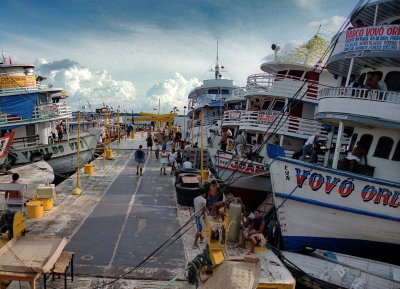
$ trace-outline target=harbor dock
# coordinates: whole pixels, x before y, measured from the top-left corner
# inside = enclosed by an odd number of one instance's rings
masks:
[[[77,196],[71,193],[76,184],[76,173],[56,187],[57,192],[53,210],[45,212],[42,219],[27,219],[28,234],[43,235],[55,235],[69,240],[65,250],[75,253],[74,264],[74,283],[68,282],[68,288],[195,288],[185,280],[184,274],[173,283],[167,283],[182,272],[190,261],[205,248],[205,244],[200,244],[200,248],[192,249],[195,232],[194,224],[179,238],[173,238],[174,242],[155,254],[142,265],[136,267],[186,223],[194,214],[193,208],[179,205],[176,201],[174,182],[174,176],[167,170],[167,175],[160,175],[159,162],[153,153],[147,156],[142,176],[137,175],[133,152],[141,145],[145,146],[145,136],[138,133],[134,139],[122,140],[119,146],[116,141],[110,145],[114,156],[104,161],[102,156],[93,161],[94,171],[91,175],[80,172],[82,194]],[[256,256],[261,260],[261,281],[269,282],[268,276],[277,264],[274,260],[273,253],[267,250],[262,252],[256,252]],[[235,244],[230,244],[224,253],[227,257],[245,255],[249,249],[238,249]],[[64,284],[63,278],[53,280],[47,279],[47,288],[61,288]],[[19,288],[19,284],[14,282],[7,288]],[[43,278],[38,278],[38,287],[43,286]],[[24,288],[29,288],[29,284],[23,284]],[[21,175],[21,182],[25,179]]]

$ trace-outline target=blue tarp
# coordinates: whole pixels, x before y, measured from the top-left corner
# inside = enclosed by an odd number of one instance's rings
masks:
[[[23,93],[18,95],[2,96],[0,98],[0,112],[14,115],[22,117],[26,119],[31,119],[38,94],[39,93]]]

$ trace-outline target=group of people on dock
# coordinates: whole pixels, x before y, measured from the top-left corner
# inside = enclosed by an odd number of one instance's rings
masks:
[[[193,245],[193,249],[199,248],[199,241],[201,244],[204,240],[204,236],[202,234],[203,226],[200,218],[206,214],[210,214],[213,217],[220,217],[223,219],[226,211],[228,210],[231,203],[240,203],[242,208],[241,227],[241,239],[238,248],[245,248],[245,242],[250,240],[251,249],[247,254],[254,254],[256,245],[260,243],[266,242],[264,235],[264,230],[266,226],[266,221],[262,214],[262,212],[258,209],[252,212],[245,208],[243,203],[240,197],[235,197],[230,193],[224,190],[222,201],[217,201],[221,192],[220,190],[220,186],[216,180],[212,180],[207,194],[206,190],[204,190],[194,199],[194,204],[196,231]]]

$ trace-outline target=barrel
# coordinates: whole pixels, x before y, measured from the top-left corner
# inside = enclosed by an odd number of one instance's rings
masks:
[[[39,200],[43,203],[43,210],[45,211],[49,211],[53,209],[53,198],[44,198]]]
[[[106,150],[106,157],[108,158],[112,158],[113,156],[113,151],[111,150]]]
[[[40,201],[32,201],[26,203],[27,209],[27,216],[29,219],[34,218],[42,218],[44,213],[43,207],[43,203]]]
[[[84,167],[84,173],[87,174],[92,175],[94,172],[94,165],[92,164],[85,164]]]
[[[228,241],[237,242],[239,238],[240,234],[241,213],[242,209],[241,204],[237,203],[231,203],[229,206],[229,219],[228,217],[229,223],[228,222],[229,226],[227,237]]]

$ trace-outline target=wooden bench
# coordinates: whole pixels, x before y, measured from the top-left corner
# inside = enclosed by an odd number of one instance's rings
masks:
[[[57,274],[59,279],[61,274],[65,275],[64,276],[64,288],[66,289],[67,287],[67,271],[70,266],[71,280],[72,283],[73,281],[73,261],[75,253],[73,252],[63,251],[60,256],[57,260],[51,272],[53,282],[55,279],[55,274]],[[47,274],[43,274],[44,276],[44,288],[46,289]]]

